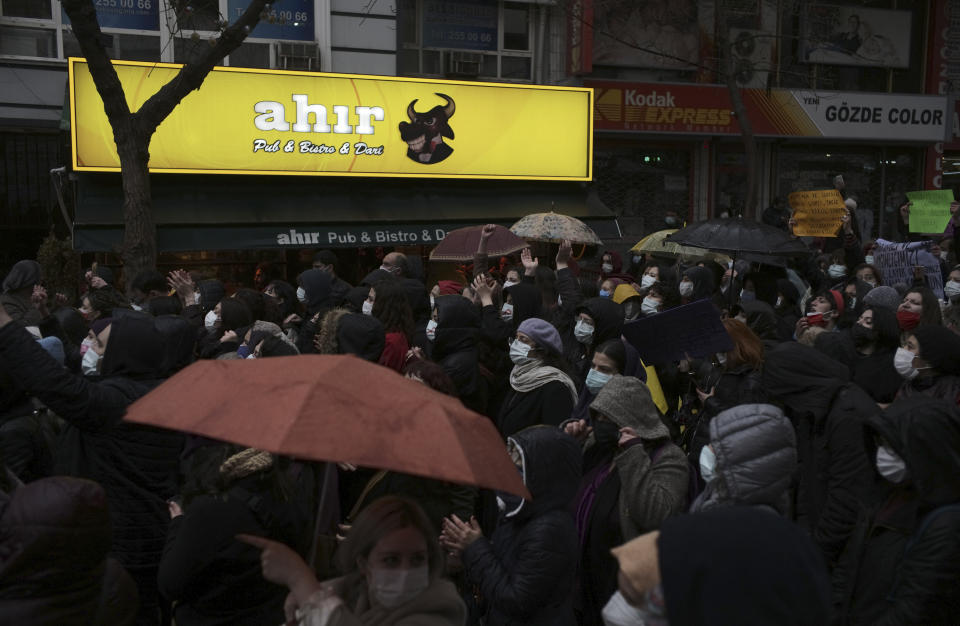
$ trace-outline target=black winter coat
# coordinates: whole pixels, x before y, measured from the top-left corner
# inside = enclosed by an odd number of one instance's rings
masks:
[[[796,506],[798,521],[809,527],[829,566],[833,567],[855,526],[859,508],[870,504],[874,497],[874,471],[865,451],[863,428],[868,418],[877,413],[879,409],[870,397],[858,387],[850,382],[847,368],[815,349],[793,342],[787,342],[769,351],[765,362],[762,380],[771,398],[782,403],[796,430],[800,478]]]
[[[587,374],[592,365],[592,358],[597,346],[611,339],[619,338],[624,324],[624,311],[622,306],[608,298],[597,297],[589,299],[576,309],[577,317],[581,313],[587,313],[594,321],[594,331],[590,344],[584,344],[576,341],[570,354],[566,355],[571,364],[575,377],[575,383],[578,389],[582,388]]]
[[[0,328],[0,367],[21,388],[43,402],[67,423],[60,438],[57,460],[57,473],[93,479],[103,486],[109,503],[113,530],[111,551],[127,569],[156,568],[162,552],[169,516],[166,500],[176,492],[179,454],[183,439],[181,433],[123,422],[122,418],[128,406],[152,389],[158,382],[155,377],[162,350],[161,340],[151,317],[130,313],[114,320],[106,353],[102,360],[102,379],[98,382],[68,373],[49,356],[25,330],[12,323]]]
[[[942,625],[955,624],[960,613],[960,500],[960,411],[934,398],[919,396],[899,401],[868,421],[867,434],[870,442],[878,435],[904,460],[908,473],[906,480],[898,486],[884,481],[889,491],[883,505],[864,510],[836,575],[838,592],[835,596],[837,623],[897,625],[923,624]],[[869,449],[873,457],[875,448],[871,442]]]
[[[528,392],[519,392],[509,386],[497,420],[498,429],[504,437],[508,437],[527,427],[542,424],[558,426],[572,415],[574,403],[568,387],[561,382],[551,381]]]
[[[524,480],[534,499],[524,502],[519,512],[512,516],[504,516],[490,539],[482,538],[469,545],[462,556],[467,579],[476,589],[485,623],[489,626],[572,626],[576,624],[572,604],[578,545],[576,526],[569,508],[577,490],[581,467],[580,446],[575,440],[553,427],[537,427],[517,434],[513,438],[525,457]]]
[[[431,359],[438,363],[451,378],[464,405],[480,414],[486,410],[486,381],[480,376],[478,366],[479,362],[478,341],[480,329],[480,317],[474,305],[465,298],[455,295],[436,297],[436,307],[438,311],[438,322],[435,338],[429,346],[428,353]]]

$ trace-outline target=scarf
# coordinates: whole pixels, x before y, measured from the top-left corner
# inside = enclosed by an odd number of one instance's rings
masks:
[[[512,388],[518,392],[525,393],[540,387],[549,382],[555,381],[564,384],[568,389],[571,395],[573,403],[576,404],[578,398],[574,384],[567,374],[556,368],[549,366],[544,366],[540,360],[534,360],[521,365],[515,365],[510,374],[510,383]]]

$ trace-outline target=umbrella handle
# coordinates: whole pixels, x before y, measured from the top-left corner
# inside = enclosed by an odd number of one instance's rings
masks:
[[[574,254],[572,255],[575,260],[579,261],[583,256],[586,250],[587,246],[587,244],[581,244],[581,248],[579,253],[578,254]]]

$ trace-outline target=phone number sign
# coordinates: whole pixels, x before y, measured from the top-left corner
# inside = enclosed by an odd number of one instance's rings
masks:
[[[265,10],[265,14],[250,34],[250,37],[288,40],[311,41],[315,40],[314,25],[314,9],[312,0],[275,0]],[[230,22],[234,22],[244,13],[249,4],[249,0],[230,0],[228,6]]]
[[[487,0],[430,0],[424,4],[423,15],[423,46],[430,47],[482,50],[498,50],[498,4]]]
[[[97,18],[101,28],[112,28],[136,30],[159,30],[159,6],[160,0],[94,0]],[[65,11],[63,11],[63,22],[68,25],[69,19]]]

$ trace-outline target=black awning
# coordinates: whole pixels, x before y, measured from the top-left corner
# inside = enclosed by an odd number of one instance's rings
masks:
[[[340,180],[284,177],[157,175],[150,177],[159,251],[179,251],[303,247],[356,247],[436,244],[450,229],[491,222],[508,226],[525,214],[552,210],[582,219],[603,239],[619,239],[620,231],[614,215],[579,183],[496,181],[442,181],[365,179]],[[74,244],[79,251],[111,251],[122,239],[121,194],[118,175],[82,175],[78,181]]]

